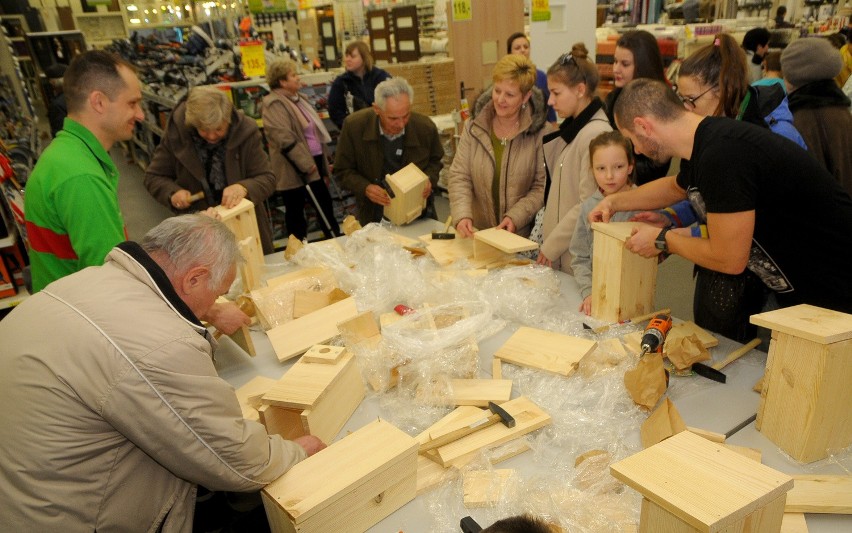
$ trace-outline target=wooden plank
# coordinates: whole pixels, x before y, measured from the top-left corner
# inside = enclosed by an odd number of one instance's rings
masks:
[[[687,426],[687,430],[708,440],[712,442],[720,443],[720,444],[725,442],[726,438],[724,434],[717,433],[703,429],[689,426]]]
[[[264,404],[258,408],[259,420],[265,427],[269,435],[276,434],[287,440],[291,440],[305,435],[304,427],[301,420],[299,411]]]
[[[512,380],[496,379],[452,379],[450,383],[452,394],[452,403],[457,406],[466,405],[470,405],[483,407],[487,406],[490,400],[498,404],[502,404],[510,399],[512,390]]]
[[[807,533],[809,532],[804,513],[796,513],[784,512],[780,533]]]
[[[805,304],[802,304],[760,314],[752,315],[750,319],[751,323],[773,330],[804,338],[820,344],[829,344],[845,340],[852,339],[852,315]]]
[[[852,339],[826,345],[781,332],[773,332],[758,417],[759,429],[765,436],[798,461],[806,463],[826,458],[831,450],[843,449],[852,444],[852,411],[848,408],[852,400],[852,390],[849,386],[849,377],[852,373]]]
[[[259,417],[257,409],[262,405],[261,398],[277,381],[277,380],[263,376],[256,376],[248,382],[235,390],[236,395],[242,411],[244,418],[259,421]]]
[[[514,439],[550,424],[552,418],[533,402],[524,396],[500,404],[506,411],[515,418],[516,424],[514,428],[508,428],[500,423],[487,427],[442,447],[437,450],[441,463],[446,466],[456,459],[484,448],[496,446]],[[490,411],[483,410],[483,416],[487,415]]]
[[[482,470],[465,472],[462,479],[463,495],[463,503],[466,508],[477,508],[495,506],[499,501],[504,491],[510,482],[515,471],[511,469],[497,469],[493,470]]]
[[[337,364],[321,364],[306,362],[300,359],[267,391],[262,398],[262,403],[286,408],[307,409],[314,407],[342,375],[348,366],[356,366],[353,354],[346,352]]]
[[[222,221],[234,234],[240,247],[240,251],[245,261],[239,270],[243,283],[245,292],[259,287],[262,276],[262,268],[264,264],[263,254],[255,212],[255,207],[252,202],[244,198],[234,208],[226,209],[220,205],[214,208]]]
[[[759,463],[762,462],[762,454],[761,450],[754,448],[735,445],[725,443],[721,444],[726,448],[742,455],[750,459]]]
[[[293,466],[290,470],[264,488],[263,492],[285,511],[296,524],[303,523],[325,511],[338,521],[338,525],[346,523],[348,527],[359,529],[354,525],[342,520],[343,514],[353,506],[359,495],[372,499],[399,480],[412,478],[408,502],[416,496],[416,467],[417,441],[389,423],[380,419],[368,424],[318,453]],[[324,531],[334,531],[333,527]]]
[[[248,327],[243,325],[229,336],[240,348],[253,357],[256,355],[256,350]]]
[[[792,478],[705,439],[688,431],[684,431],[636,454],[611,465],[610,470],[613,476],[639,492],[658,506],[701,531],[719,531],[742,520],[755,511],[776,501],[792,487]]]
[[[809,513],[852,514],[852,476],[832,475],[793,475],[795,486],[788,494],[784,512]]]
[[[365,311],[347,320],[341,321],[337,324],[337,329],[342,337],[345,344],[350,347],[363,341],[374,337],[381,334],[375,316],[372,311]]]
[[[302,423],[306,433],[316,436],[326,443],[331,443],[346,423],[365,397],[365,389],[364,382],[359,369],[353,358],[350,363],[345,365],[339,376],[323,396],[313,408],[302,411],[301,415]]]
[[[346,351],[346,347],[322,345],[320,344],[312,347],[302,356],[301,361],[308,363],[337,364],[341,359]]]
[[[350,296],[338,288],[334,287],[329,287],[319,290],[297,290],[294,292],[293,313],[293,318],[298,318],[336,302],[346,298]]]
[[[338,334],[337,324],[357,316],[357,308],[354,298],[350,297],[323,308],[303,317],[282,324],[267,331],[267,335],[278,358],[282,362],[303,353],[313,345],[325,343]]]
[[[512,254],[526,251],[537,250],[539,246],[536,242],[503,229],[499,229],[495,227],[478,231],[474,233],[474,237],[475,241],[483,242],[505,253]]]
[[[502,378],[502,362],[499,358],[495,357],[492,360],[492,379],[498,380]]]
[[[595,349],[597,343],[591,340],[528,327],[521,327],[495,352],[494,356],[504,361],[539,369],[567,376],[571,375],[576,369],[580,360]]]
[[[514,258],[516,255],[503,252],[497,248],[488,244],[481,240],[473,238],[474,243],[473,246],[474,251],[473,258],[480,264],[489,264],[508,261]]]
[[[628,318],[648,313],[654,310],[654,299],[658,261],[656,257],[646,258],[633,253],[625,248],[623,240],[609,235],[601,231],[609,229],[611,224],[592,225],[595,234],[592,255],[592,317],[605,322],[618,322]]]

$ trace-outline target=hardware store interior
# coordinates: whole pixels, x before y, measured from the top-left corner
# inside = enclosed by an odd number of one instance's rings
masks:
[[[852,295],[825,264],[846,262],[852,221],[852,3],[848,0],[449,0],[140,0],[0,0],[0,191],[0,412],[0,470],[3,474],[1,530],[50,530],[406,532],[852,531],[852,388]],[[233,282],[199,310],[150,238],[181,230],[167,221],[197,210],[221,221],[236,253]],[[146,340],[167,321],[198,334],[169,348],[174,359],[203,357],[206,365],[172,366],[131,351],[163,349],[117,338],[111,329],[125,311]],[[779,232],[808,216],[791,211],[812,204],[837,231],[816,237],[797,256],[813,255],[805,275],[791,253],[774,250],[769,219]],[[111,267],[139,253],[163,313],[135,312],[129,293],[107,291]],[[120,87],[140,89],[123,132],[111,81],[90,89],[82,72],[95,50],[109,52]],[[86,264],[75,234],[86,220],[113,219],[122,235]],[[67,352],[87,376],[29,370],[49,349],[44,330],[67,338]],[[783,197],[762,189],[779,167],[816,170]],[[107,387],[150,425],[127,426],[106,398],[90,405],[91,386]],[[80,185],[114,202],[65,201],[58,185],[71,176],[113,185]],[[120,353],[151,388],[130,388],[124,376],[91,377],[114,363]],[[93,283],[89,292],[112,317],[85,314],[89,302],[69,281]],[[764,154],[736,148],[709,162],[714,144],[754,141]],[[54,392],[63,396],[69,420],[43,414]],[[225,391],[215,396],[183,388],[197,378]],[[649,106],[629,96],[651,89],[666,93]],[[49,216],[31,203],[79,207]],[[742,176],[742,184],[710,186],[717,175]],[[74,329],[60,301],[87,321]],[[112,484],[150,488],[145,493],[120,490],[109,496]],[[157,440],[138,429],[172,426]],[[145,458],[138,467],[120,467],[135,451]],[[657,43],[652,53],[634,45],[638,36]],[[680,123],[659,113],[671,101]],[[745,251],[732,270],[732,244]],[[53,263],[79,264],[56,276]],[[103,431],[97,444],[75,438]],[[104,335],[76,334],[91,325]]]

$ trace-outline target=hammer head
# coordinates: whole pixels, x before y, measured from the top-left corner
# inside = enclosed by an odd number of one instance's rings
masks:
[[[512,415],[511,415],[504,409],[495,403],[490,401],[489,400],[488,406],[491,412],[499,416],[501,421],[506,427],[511,428],[515,427],[516,421]]]

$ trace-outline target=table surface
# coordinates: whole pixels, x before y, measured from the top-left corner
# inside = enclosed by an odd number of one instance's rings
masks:
[[[763,463],[786,473],[812,472],[841,473],[834,465],[803,466],[783,457],[778,448],[747,423],[759,406],[759,395],[751,389],[764,372],[766,353],[753,350],[723,370],[728,383],[721,384],[696,376],[682,377],[672,376],[667,393],[687,425],[722,434],[734,433],[727,442],[761,449],[764,454]],[[458,532],[458,520],[465,515],[473,515],[484,527],[493,521],[496,510],[466,509],[459,502],[458,487],[439,487],[416,498],[371,528],[370,532],[397,532],[414,533],[447,530],[449,524]],[[250,357],[224,336],[215,355],[215,363],[220,376],[236,388],[258,375],[279,379],[296,359],[279,363],[264,332],[254,329],[251,334],[258,355]],[[548,387],[575,395],[586,394],[582,379],[577,374],[564,378],[503,364],[503,377],[514,379],[513,396],[535,394]],[[368,394],[338,435],[337,440],[380,416],[385,418],[401,405],[378,394]],[[495,468],[512,468],[529,476],[552,475],[553,461],[539,451],[523,453],[500,464]],[[493,354],[520,325],[507,321],[505,327],[479,342],[480,377],[491,377]],[[560,308],[565,310],[565,320],[580,323],[585,319],[576,310],[580,302],[578,288],[572,277],[558,272]],[[568,426],[559,426],[564,413],[547,411],[554,417],[554,428],[548,437],[567,447],[566,453],[582,451],[585,442],[564,441],[566,432],[595,426],[587,421],[569,422]],[[852,531],[852,517],[807,515],[811,532]],[[614,448],[640,451],[638,426],[636,414],[628,415],[624,433],[619,436],[616,429],[603,430],[604,436],[623,439]],[[394,231],[413,238],[444,227],[441,222],[422,219]],[[718,335],[720,345],[710,350],[715,362],[741,345]],[[284,263],[280,254],[271,254],[266,260],[276,276],[299,267]],[[608,336],[637,331],[639,326],[618,326]],[[587,407],[582,403],[571,404],[555,403],[557,412],[566,404],[583,412]],[[607,395],[610,382],[603,380],[603,395]],[[594,442],[595,437],[585,434],[578,439]],[[450,514],[456,518],[447,518],[444,513]],[[515,513],[508,511],[499,517]]]

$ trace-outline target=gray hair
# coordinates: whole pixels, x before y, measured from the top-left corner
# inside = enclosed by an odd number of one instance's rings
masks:
[[[243,262],[234,234],[223,223],[203,214],[190,214],[167,218],[147,233],[140,244],[148,254],[159,252],[166,255],[177,273],[183,273],[199,265],[210,269],[209,289],[213,289],[219,286],[232,267]]]
[[[191,88],[186,104],[185,124],[189,126],[204,130],[214,130],[225,124],[230,124],[233,106],[225,91],[211,87],[202,87]]]
[[[395,77],[386,80],[378,84],[375,89],[374,96],[375,104],[384,111],[387,98],[396,97],[404,94],[408,95],[410,103],[413,103],[414,95],[413,87],[403,78]]]
[[[266,75],[266,79],[271,91],[280,87],[280,82],[286,79],[291,73],[295,73],[297,69],[296,63],[289,59],[278,58],[267,64]]]

